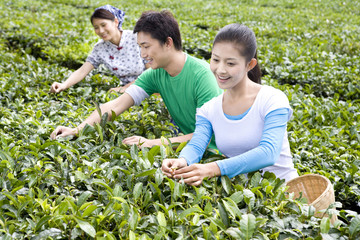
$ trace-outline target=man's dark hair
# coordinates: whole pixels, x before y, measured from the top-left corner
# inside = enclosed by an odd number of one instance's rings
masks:
[[[142,32],[149,33],[153,39],[157,39],[163,46],[166,42],[168,37],[171,37],[173,41],[176,50],[182,50],[182,45],[181,36],[178,24],[176,20],[170,11],[164,10],[160,12],[154,11],[149,11],[143,12],[140,18],[137,22],[134,29],[134,33]]]

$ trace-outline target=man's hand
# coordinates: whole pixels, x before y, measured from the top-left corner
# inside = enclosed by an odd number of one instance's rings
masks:
[[[121,87],[114,87],[116,88],[112,88],[108,91],[111,92],[115,92],[124,93],[126,89],[127,88]]]
[[[138,146],[146,147],[150,148],[157,144],[152,140],[139,136],[134,136],[126,138],[122,141],[123,144],[132,145],[136,144]]]

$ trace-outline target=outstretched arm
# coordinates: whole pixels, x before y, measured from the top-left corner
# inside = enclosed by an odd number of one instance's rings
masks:
[[[198,163],[201,159],[211,139],[212,135],[213,132],[211,123],[204,117],[197,115],[196,120],[196,127],[195,129],[193,138],[191,140],[187,145],[181,152],[179,158],[184,158],[186,161],[188,165],[190,165],[194,163]]]
[[[220,171],[216,163],[200,164],[192,164],[199,162],[203,154],[211,139],[213,133],[211,123],[205,118],[201,116],[197,116],[196,127],[193,136],[191,140],[183,150],[182,150],[178,159],[164,159],[162,166],[162,170],[165,175],[169,177],[178,178],[183,178],[184,182],[193,185],[197,185],[201,184],[203,178],[208,177],[219,176]]]
[[[231,157],[227,159],[221,160],[216,162],[219,167],[221,171],[221,175],[226,175],[231,178],[237,175],[254,171],[270,166],[274,165],[279,157],[281,150],[285,132],[286,132],[287,122],[289,118],[289,114],[288,109],[284,108],[280,108],[273,111],[266,115],[264,127],[262,137],[260,141],[259,146],[244,153],[237,156]]]
[[[152,147],[157,145],[161,145],[163,144],[161,139],[160,138],[156,139],[148,139],[144,137],[138,136],[134,136],[126,138],[121,142],[128,145],[133,145],[135,144],[139,146],[148,147]],[[192,138],[193,134],[193,133],[185,135],[169,138],[169,139],[171,143],[179,143],[188,141]],[[168,144],[168,142],[165,138],[165,144]]]
[[[101,112],[103,114],[108,112],[109,120],[111,119],[112,111],[114,111],[117,116],[129,108],[134,105],[134,100],[129,94],[125,93],[124,94],[115,99],[104,104],[100,106]],[[76,135],[86,124],[93,125],[100,122],[101,118],[101,117],[97,111],[98,110],[94,110],[88,118],[75,128],[71,128],[63,126],[59,126],[52,132],[50,136],[52,139],[56,139],[58,137],[65,137],[71,135]]]
[[[254,171],[274,164],[278,158],[280,153],[289,115],[288,109],[282,108],[283,109],[278,109],[268,114],[265,118],[265,123],[262,137],[259,146],[244,153],[237,156],[226,159],[204,164],[196,164],[200,160],[198,153],[203,150],[201,149],[192,148],[191,153],[190,150],[186,160],[189,166],[186,166],[176,170],[166,173],[166,175],[178,179],[183,179],[184,182],[190,185],[200,185],[205,177],[211,177],[225,175],[229,176],[231,178],[237,175]],[[189,150],[184,148],[180,155],[182,157],[183,151],[188,151]],[[190,143],[192,142],[195,137],[195,132],[194,137]]]
[[[65,90],[70,87],[74,85],[84,79],[94,68],[94,67],[91,63],[87,62],[85,62],[81,67],[72,73],[66,81],[62,83],[56,82],[53,83],[50,89],[50,92],[54,93],[58,93]]]
[[[199,162],[205,150],[208,145],[212,135],[212,128],[210,123],[205,117],[198,116],[197,119],[195,132],[190,134],[174,137],[169,139],[171,143],[180,142],[185,142],[191,140],[189,144],[182,150],[180,157],[184,157],[189,165],[195,162]],[[139,136],[134,136],[126,138],[122,142],[125,144],[131,145],[135,144],[141,146],[147,147],[151,147],[157,145],[162,145],[161,139],[147,139],[143,137]],[[168,144],[167,140],[165,140],[165,144]]]

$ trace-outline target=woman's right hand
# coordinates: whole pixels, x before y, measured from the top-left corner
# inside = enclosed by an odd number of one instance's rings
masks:
[[[185,159],[183,158],[180,158],[176,159],[164,159],[163,161],[161,171],[162,169],[163,174],[170,178],[173,178],[174,172],[175,174],[175,170],[182,168],[187,166],[187,163]]]
[[[58,138],[59,137],[73,136],[75,136],[77,133],[78,132],[76,128],[71,128],[63,126],[59,126],[51,133],[50,138],[53,139],[53,140]]]
[[[65,90],[66,89],[66,85],[62,83],[56,82],[55,82],[51,85],[50,92],[53,93],[60,93],[60,92]]]

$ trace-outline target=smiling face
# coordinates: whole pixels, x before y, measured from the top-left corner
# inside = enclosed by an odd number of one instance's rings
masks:
[[[245,57],[241,56],[239,51],[240,50],[234,47],[234,43],[228,42],[219,42],[214,45],[212,52],[212,55],[210,63],[210,67],[216,78],[218,84],[221,89],[230,89],[240,84],[244,83],[247,79],[247,72],[249,69],[249,65],[246,61]]]
[[[158,39],[152,38],[151,34],[144,32],[139,32],[137,36],[137,42],[140,47],[141,51],[141,57],[145,59],[148,63],[151,68],[154,69],[162,68],[166,68],[167,64],[168,64],[166,46],[166,42],[163,46]]]
[[[102,39],[105,41],[115,41],[115,40],[119,33],[119,31],[117,27],[118,26],[118,22],[116,18],[115,19],[114,21],[106,19],[96,18],[95,17],[92,21],[93,26],[96,34]]]

